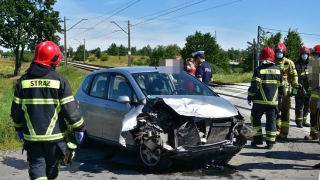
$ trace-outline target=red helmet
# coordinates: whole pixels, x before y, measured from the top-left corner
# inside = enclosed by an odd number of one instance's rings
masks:
[[[286,48],[285,44],[284,44],[280,42],[278,42],[274,47],[274,51],[277,52],[283,52],[284,56],[286,55]]]
[[[58,65],[63,55],[60,50],[59,48],[54,42],[50,41],[46,41],[39,43],[36,47],[34,55],[33,62],[44,65],[49,67],[56,66]]]
[[[268,47],[264,48],[263,48],[260,54],[260,60],[269,60],[273,62],[274,62],[274,59],[275,55],[274,50]]]
[[[310,55],[310,51],[309,48],[305,47],[307,46],[302,46],[299,51],[299,55],[303,54],[307,54]]]
[[[318,45],[316,45],[313,49],[312,54],[320,54],[320,44]]]

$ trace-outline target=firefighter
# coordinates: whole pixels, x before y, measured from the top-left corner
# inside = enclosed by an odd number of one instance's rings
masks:
[[[262,65],[261,65],[255,69],[248,92],[247,102],[251,107],[251,102],[253,102],[253,106],[251,112],[251,118],[250,116],[252,127],[258,132],[253,136],[253,140],[251,143],[252,146],[261,145],[263,144],[263,140],[261,122],[261,118],[264,113],[266,113],[266,143],[268,149],[272,149],[275,142],[276,136],[276,119],[278,110],[277,109],[278,101],[281,101],[281,98],[285,95],[285,91],[283,82],[283,78],[281,75],[280,70],[274,63],[274,52],[272,48],[266,48],[262,49],[260,56],[260,60],[262,60]]]
[[[311,90],[310,113],[310,125],[311,123],[310,130],[310,134],[304,137],[305,140],[317,140],[319,137],[319,129],[320,124],[318,115],[319,115],[320,102],[318,101],[320,100],[319,95],[319,74],[318,76],[319,72],[318,68],[311,68],[314,67],[319,67],[320,61],[319,63],[320,48],[320,44],[314,47],[312,53],[313,56],[315,61],[310,61],[311,66],[309,70],[315,70],[314,72],[310,71],[309,78],[309,82]],[[320,144],[320,140],[319,138],[319,142]]]
[[[13,120],[15,129],[19,138],[25,142],[23,146],[27,153],[29,179],[57,179],[60,169],[60,163],[66,156],[70,155],[68,149],[76,147],[69,147],[70,143],[66,144],[66,139],[67,123],[74,129],[77,141],[81,144],[84,134],[85,128],[84,121],[78,110],[68,81],[61,75],[56,72],[55,69],[63,56],[58,46],[53,41],[45,41],[38,44],[36,47],[33,60],[26,72],[17,82],[15,89],[11,110],[11,116]]]
[[[289,131],[290,114],[291,102],[290,96],[291,94],[292,87],[296,88],[297,86],[298,88],[298,78],[294,62],[284,56],[286,56],[286,47],[284,43],[279,42],[274,46],[275,58],[275,64],[279,67],[282,77],[283,75],[284,84],[286,91],[286,95],[282,98],[282,102],[278,105],[279,111],[279,115],[276,122],[277,128],[277,139],[279,140],[283,140],[287,138]]]
[[[295,116],[296,116],[295,120],[298,128],[309,127],[310,127],[310,124],[306,122],[310,109],[309,110],[310,98],[310,92],[308,78],[308,65],[309,61],[310,51],[306,46],[302,46],[299,51],[299,59],[295,63],[296,70],[298,75],[298,81],[299,85],[298,89],[293,88],[293,94],[297,94],[295,96]]]

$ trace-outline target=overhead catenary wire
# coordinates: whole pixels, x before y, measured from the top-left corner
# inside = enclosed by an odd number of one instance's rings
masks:
[[[263,29],[275,31],[282,32],[288,32],[290,31],[279,30],[270,28],[260,27]],[[320,34],[316,34],[302,33],[297,32],[298,34],[312,36],[320,36]]]
[[[144,24],[157,23],[155,22],[165,21],[181,17],[187,16],[198,13],[200,12],[194,12],[192,13],[188,12],[188,14],[185,14],[169,18],[165,19],[163,19],[155,21],[143,23]],[[231,4],[242,1],[243,0],[236,0],[238,1],[229,2],[231,3],[226,3],[221,5],[215,6],[208,8],[200,10],[201,12],[206,11],[208,10],[217,8]],[[131,27],[136,25],[138,24],[133,24],[135,25],[131,25]]]
[[[71,39],[78,36],[79,35],[84,33],[97,26],[107,20],[119,13],[130,7],[140,1],[141,0],[136,0],[135,2],[127,6],[113,14],[106,18],[90,28],[89,28],[86,30],[78,34],[73,36],[74,37],[69,38]]]

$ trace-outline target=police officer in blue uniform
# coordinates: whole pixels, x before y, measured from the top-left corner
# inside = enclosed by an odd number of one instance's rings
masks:
[[[205,58],[204,51],[199,51],[192,53],[193,58],[198,62],[198,65],[196,69],[196,73],[195,75],[199,80],[208,85],[209,85],[209,82],[212,82],[212,70],[210,66],[205,60]]]

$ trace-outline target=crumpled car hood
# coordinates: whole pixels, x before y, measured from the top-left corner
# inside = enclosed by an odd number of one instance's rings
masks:
[[[188,95],[184,96],[178,95],[155,95],[155,97],[162,98],[167,105],[169,106],[176,112],[180,115],[197,117],[208,118],[217,118],[232,117],[238,115],[238,110],[229,102],[221,97],[215,96],[202,96]]]

